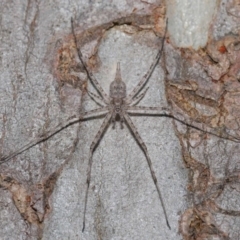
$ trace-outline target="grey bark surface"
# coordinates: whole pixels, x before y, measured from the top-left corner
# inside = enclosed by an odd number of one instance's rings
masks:
[[[208,190],[206,181],[198,181],[206,169],[209,175],[202,179],[208,179],[208,183],[219,187],[238,171],[239,144],[210,134],[193,130],[167,117],[151,117],[135,116],[131,118],[147,146],[161,190],[171,228],[167,227],[160,202],[144,155],[128,128],[120,129],[120,124],[116,123],[116,128],[109,127],[94,154],[87,209],[85,230],[82,234],[82,226],[89,148],[104,119],[95,119],[77,123],[66,128],[47,140],[16,156],[0,166],[0,239],[177,239],[192,239],[199,234],[199,239],[211,236],[215,239],[238,239],[238,181],[233,181],[216,197],[218,191]],[[121,1],[102,2],[96,1],[30,1],[3,1],[1,11],[1,33],[0,142],[0,151],[2,156],[6,156],[73,116],[79,116],[83,110],[89,110],[98,107],[85,92],[85,88],[96,93],[86,76],[75,55],[76,51],[71,34],[71,17],[74,18],[79,41],[85,60],[105,92],[109,93],[109,85],[114,79],[117,62],[121,63],[121,75],[127,86],[127,93],[130,93],[147,71],[160,48],[166,20],[163,2]],[[204,91],[200,87],[216,89],[208,79],[225,74],[218,69],[209,69],[203,64],[198,64],[197,53],[190,53],[197,58],[189,60],[187,54],[182,56],[180,51],[168,40],[165,47],[165,57],[161,59],[147,85],[149,89],[140,105],[161,107],[170,106],[194,125],[195,116],[185,109],[187,99],[201,113],[208,115],[214,114],[222,109],[207,108],[201,105],[192,98],[180,98],[173,88],[182,89],[189,89],[185,79],[195,79],[199,87],[198,93],[204,98],[218,100],[221,95]],[[224,7],[220,6],[216,15],[212,39],[217,39],[229,33],[224,26],[222,33],[216,26],[222,22]],[[211,199],[224,209],[230,208],[233,212],[210,210],[202,204],[208,195],[215,195]],[[198,127],[212,129],[214,133],[221,131],[208,122],[198,122]],[[233,1],[227,5],[230,13],[237,15]],[[239,26],[233,25],[232,32],[239,35]],[[232,135],[237,136],[236,131],[227,125]],[[171,15],[169,15],[170,27],[171,29]],[[205,188],[205,193],[201,188],[203,184]],[[211,225],[217,228],[205,228]],[[208,201],[208,206],[214,205]],[[221,70],[225,67],[220,64]]]

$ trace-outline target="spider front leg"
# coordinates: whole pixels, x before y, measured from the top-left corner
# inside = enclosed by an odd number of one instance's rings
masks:
[[[104,106],[103,101],[103,99],[97,95],[88,90],[87,89],[87,93],[92,100],[98,105],[103,107]]]
[[[87,185],[85,197],[84,209],[83,218],[83,225],[82,232],[84,232],[85,227],[85,223],[86,211],[87,207],[88,193],[91,177],[92,159],[94,150],[95,150],[103,134],[107,127],[112,116],[112,114],[113,113],[109,112],[104,119],[104,120],[99,130],[90,146],[89,160],[88,164],[87,175],[87,182],[86,180]]]
[[[135,106],[136,105],[143,99],[146,94],[147,90],[148,92],[149,87],[147,87],[143,92],[142,94],[141,92],[141,94],[137,96],[132,99],[131,106]]]
[[[162,42],[162,45],[149,69],[138,84],[132,91],[129,95],[126,100],[127,104],[131,104],[134,100],[134,97],[138,94],[148,81],[152,74],[154,70],[161,58],[164,46],[164,43],[166,35],[168,22],[167,20],[166,25],[166,26]]]
[[[153,181],[157,190],[158,194],[163,210],[166,222],[167,225],[169,229],[171,229],[169,224],[167,214],[165,208],[165,207],[161,193],[160,189],[158,185],[157,179],[155,173],[153,169],[151,160],[148,153],[147,148],[145,144],[139,134],[137,130],[132,121],[127,113],[124,114],[124,119],[125,119],[130,130],[134,136],[136,140],[142,149],[146,157],[147,161],[151,174]]]
[[[77,38],[74,29],[73,22],[73,18],[71,18],[71,23],[72,31],[76,48],[77,50],[78,56],[86,72],[88,77],[91,81],[94,86],[100,94],[102,98],[103,101],[107,104],[109,103],[109,99],[107,95],[103,89],[100,85],[98,81],[97,81],[92,73],[88,68],[88,67],[84,61],[83,60],[83,56],[81,51],[77,44]]]

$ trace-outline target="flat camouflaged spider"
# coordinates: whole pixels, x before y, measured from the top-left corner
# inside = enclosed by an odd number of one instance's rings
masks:
[[[85,228],[85,219],[87,207],[88,194],[91,177],[92,160],[93,154],[103,134],[111,121],[114,130],[116,121],[118,118],[121,124],[121,128],[123,128],[123,122],[127,125],[137,142],[143,151],[145,155],[151,174],[154,183],[162,206],[167,226],[168,226],[170,230],[170,226],[161,193],[154,170],[153,169],[151,160],[148,153],[147,148],[131,119],[128,113],[135,114],[149,115],[154,113],[161,114],[166,114],[165,108],[153,107],[148,107],[136,106],[146,94],[148,87],[144,91],[143,89],[153,72],[161,57],[164,45],[164,42],[167,30],[167,21],[161,47],[148,71],[137,85],[127,97],[126,86],[121,77],[120,63],[117,64],[116,74],[113,82],[111,82],[110,86],[109,97],[105,92],[88,68],[83,59],[81,51],[77,44],[77,39],[74,31],[73,22],[73,18],[71,21],[72,31],[79,58],[89,78],[98,92],[99,96],[88,91],[88,93],[94,101],[103,107],[91,111],[92,113],[101,114],[105,114],[103,122],[93,141],[90,146],[89,160],[87,172],[87,186],[85,198],[82,233]],[[83,117],[87,115],[91,112],[86,112]],[[139,93],[143,90],[143,93]]]

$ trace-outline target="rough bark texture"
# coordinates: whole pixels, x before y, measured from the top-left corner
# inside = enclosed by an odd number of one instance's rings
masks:
[[[146,106],[168,106],[182,122],[165,117],[132,117],[148,149],[161,189],[171,227],[167,228],[159,200],[145,157],[127,127],[122,130],[118,124],[115,130],[109,127],[94,154],[92,172],[87,211],[85,232],[81,233],[82,225],[89,147],[101,124],[102,119],[95,119],[71,125],[50,138],[0,165],[0,239],[188,239],[239,239],[240,204],[239,195],[240,134],[239,130],[240,82],[239,6],[236,0],[218,2],[209,28],[208,43],[202,48],[179,48],[169,35],[165,43],[164,56],[155,70],[147,85],[149,89],[141,105]],[[94,91],[77,57],[70,24],[70,17],[74,19],[78,41],[83,53],[85,61],[105,91],[109,93],[109,84],[114,78],[117,61],[121,63],[122,77],[126,84],[128,94],[147,71],[160,47],[168,11],[169,29],[172,30],[171,12],[166,10],[164,2],[126,1],[101,2],[97,1],[30,1],[2,1],[1,14],[1,27],[0,150],[2,158],[15,151],[25,144],[50,131],[70,117],[79,115],[81,111],[98,107],[86,94],[86,88]]]

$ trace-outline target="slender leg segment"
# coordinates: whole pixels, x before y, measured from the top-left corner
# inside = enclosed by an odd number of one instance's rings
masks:
[[[102,106],[103,107],[104,106],[103,101],[103,99],[97,95],[93,93],[88,90],[87,89],[87,93],[92,100],[98,105]]]
[[[99,108],[83,112],[81,118],[80,116],[79,121],[85,120],[90,118],[94,118],[107,114],[109,111],[108,107],[103,107]]]
[[[170,109],[165,107],[155,107],[135,106],[128,106],[127,109],[127,113],[134,115],[151,116],[159,116],[171,118],[181,123],[182,124],[197,130],[201,132],[209,134],[225,139],[235,142],[240,142],[240,141],[239,137],[235,136],[232,135],[223,131],[219,131],[219,129],[214,130],[216,129],[203,125],[199,126],[199,121],[196,120],[198,119],[186,119],[186,118],[182,113],[178,112],[176,112],[173,116]]]
[[[109,99],[107,95],[104,91],[103,89],[92,73],[88,68],[86,63],[83,60],[83,56],[81,51],[77,44],[77,40],[74,29],[73,22],[73,18],[71,18],[71,23],[72,31],[76,47],[78,55],[79,58],[86,72],[88,77],[91,81],[92,83],[100,94],[103,99],[103,100],[107,105],[109,101]]]
[[[169,229],[171,229],[169,224],[167,215],[165,207],[161,193],[160,188],[159,188],[156,176],[152,166],[152,163],[148,153],[147,148],[145,144],[139,134],[137,130],[132,121],[128,115],[129,114],[124,114],[124,117],[128,125],[136,140],[142,149],[146,157],[147,161],[151,174],[153,180],[158,193],[159,198],[162,206],[166,222],[167,225]]]
[[[110,121],[112,113],[111,115],[110,111],[106,116],[99,130],[92,143],[91,144],[90,148],[89,159],[87,173],[87,182],[86,180],[87,185],[85,197],[84,209],[83,216],[83,225],[82,232],[84,232],[85,226],[86,211],[87,207],[88,193],[91,177],[92,159],[93,153],[102,136],[106,129]]]
[[[127,103],[131,103],[133,101],[134,95],[135,97],[144,86],[147,82],[151,76],[162,55],[162,53],[164,45],[165,37],[166,37],[167,27],[168,22],[167,20],[166,25],[164,36],[162,41],[162,45],[158,53],[155,58],[155,59],[147,72],[143,77],[136,87],[132,90],[132,91],[128,96],[126,101]]]
[[[131,106],[135,106],[136,105],[143,99],[146,94],[146,93],[149,88],[148,86],[143,92],[144,93],[142,93],[138,96],[134,97],[131,103]]]
[[[75,115],[67,119],[68,120],[64,123],[59,123],[54,129],[46,131],[35,139],[35,140],[28,143],[16,151],[12,153],[6,157],[1,157],[0,162],[0,164],[7,162],[7,161],[16,156],[22,153],[38,144],[47,140],[64,129],[74,124],[86,119],[92,119],[90,118],[100,117],[107,114],[109,111],[107,107],[104,107],[100,108],[88,111],[82,113],[82,116],[78,117],[75,116]]]
[[[137,106],[128,106],[127,109],[127,113],[134,114],[151,115],[166,115],[171,116],[171,112],[169,108],[165,107],[153,107]]]

